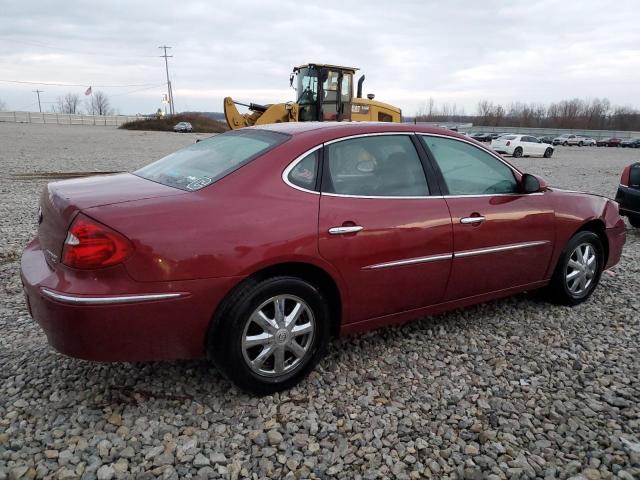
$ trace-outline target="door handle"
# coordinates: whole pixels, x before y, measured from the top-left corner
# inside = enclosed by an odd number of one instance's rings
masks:
[[[364,227],[358,225],[354,225],[352,226],[347,226],[333,227],[328,230],[329,234],[334,235],[340,235],[352,233],[356,233],[362,230],[363,230]]]
[[[480,216],[474,216],[472,217],[464,217],[460,219],[460,223],[463,224],[478,224],[484,221],[486,217]]]

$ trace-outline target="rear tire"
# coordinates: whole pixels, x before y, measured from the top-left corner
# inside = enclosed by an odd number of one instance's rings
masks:
[[[523,155],[523,150],[521,147],[517,147],[514,151],[513,153],[513,157],[516,158],[521,158]]]
[[[551,157],[553,153],[553,149],[549,148],[547,148],[544,153],[544,158],[549,158]]]
[[[583,302],[589,298],[599,282],[604,263],[604,251],[600,237],[591,231],[582,231],[575,234],[569,241],[559,259],[550,283],[547,287],[547,297],[551,302],[562,305],[573,306]]]
[[[257,395],[265,395],[290,388],[298,383],[313,369],[324,353],[330,336],[329,323],[329,308],[321,292],[311,284],[296,277],[280,276],[260,281],[248,280],[226,299],[217,312],[208,339],[208,355],[224,376],[241,389]]]
[[[564,146],[568,146],[568,142],[565,141],[562,145]]]
[[[582,141],[580,141],[579,143],[578,141],[578,146],[581,147],[584,145]]]

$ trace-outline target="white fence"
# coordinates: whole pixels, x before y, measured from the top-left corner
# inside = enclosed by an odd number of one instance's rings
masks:
[[[23,123],[46,124],[76,125],[99,126],[118,126],[124,123],[145,118],[147,117],[141,116],[107,115],[108,116],[92,115],[69,114],[11,111],[6,112],[0,112],[0,122]]]

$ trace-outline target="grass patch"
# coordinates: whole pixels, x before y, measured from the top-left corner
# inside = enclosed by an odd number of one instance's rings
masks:
[[[195,114],[178,114],[169,117],[137,120],[123,124],[118,128],[132,130],[172,131],[175,125],[180,122],[188,122],[192,124],[193,132],[200,133],[221,133],[228,130],[226,124],[203,115]]]

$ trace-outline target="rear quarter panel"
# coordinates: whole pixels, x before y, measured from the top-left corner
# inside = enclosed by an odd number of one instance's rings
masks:
[[[566,245],[573,235],[588,223],[595,220],[601,222],[605,229],[617,229],[624,228],[624,223],[619,214],[617,205],[604,197],[554,188],[547,192],[552,201],[556,214],[556,243],[549,271],[546,276],[550,277]]]

